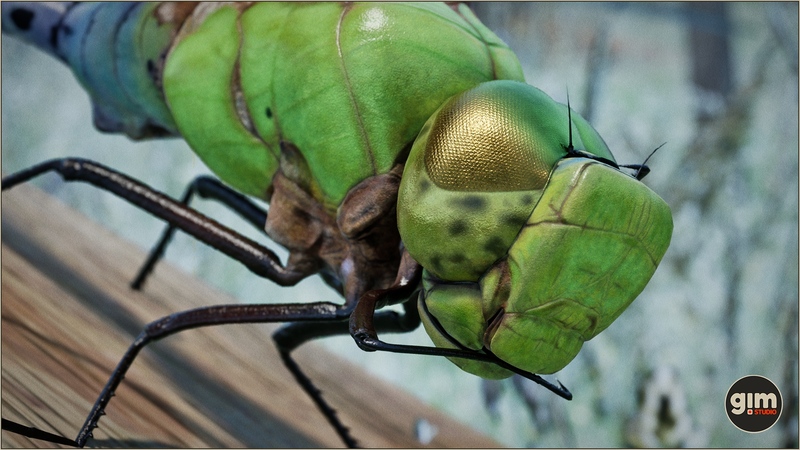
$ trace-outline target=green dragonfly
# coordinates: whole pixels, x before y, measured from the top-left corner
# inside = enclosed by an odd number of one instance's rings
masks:
[[[48,161],[3,178],[3,191],[52,170],[70,181],[84,181],[115,194],[170,224],[132,284],[140,290],[176,230],[183,231],[245,265],[253,273],[286,287],[317,274],[345,300],[335,302],[214,306],[178,312],[148,324],[112,374],[74,441],[35,430],[45,440],[84,446],[136,355],[149,343],[187,329],[234,323],[289,322],[273,336],[283,361],[347,446],[358,444],[290,354],[308,340],[333,334],[350,334],[363,350],[445,356],[467,372],[494,380],[519,373],[569,400],[571,392],[536,375],[556,373],[575,357],[584,343],[608,327],[644,289],[669,245],[673,223],[668,205],[640,181],[649,171],[645,165],[619,165],[598,133],[580,115],[526,83],[516,55],[462,4],[418,3],[232,3],[100,3],[38,4],[3,4],[3,31],[26,40],[68,64],[91,97],[95,125],[100,131],[124,133],[135,140],[180,135],[218,178],[198,177],[177,201],[113,169],[85,159],[67,158]],[[233,210],[290,253],[284,265],[271,250],[187,206],[194,195],[215,199]],[[393,344],[380,339],[375,329],[406,333],[422,323],[435,347]],[[402,313],[380,309],[401,304]],[[251,198],[268,202],[268,212]],[[3,428],[20,430],[4,419]]]

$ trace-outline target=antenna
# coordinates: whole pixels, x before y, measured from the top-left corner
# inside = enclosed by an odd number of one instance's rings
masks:
[[[647,174],[643,175],[640,179],[639,174],[642,169],[642,167],[647,167],[646,164],[649,159],[654,155],[656,151],[663,147],[666,143],[666,140],[665,142],[656,147],[646,158],[641,165],[640,169],[638,170],[636,174],[636,179],[640,180]]]
[[[649,159],[654,155],[656,151],[663,147],[667,143],[665,142],[655,148],[645,159],[642,164],[623,165],[619,166],[631,169],[637,169],[634,178],[641,181],[650,171],[649,167],[646,164]]]
[[[575,157],[582,157],[594,160],[603,163],[619,170],[621,168],[634,169],[637,171],[632,176],[637,180],[641,181],[646,175],[650,173],[650,169],[646,164],[655,153],[658,150],[666,144],[666,141],[654,149],[645,159],[642,164],[619,165],[615,162],[606,158],[601,157],[582,150],[576,150],[573,145],[573,139],[571,111],[568,88],[567,89],[567,99],[568,131],[569,141],[567,146],[561,145],[567,152],[566,158]]]
[[[572,129],[571,110],[569,96],[568,87],[567,90],[567,101],[568,123],[568,130],[569,140],[567,150],[568,154],[574,152],[572,133]]]

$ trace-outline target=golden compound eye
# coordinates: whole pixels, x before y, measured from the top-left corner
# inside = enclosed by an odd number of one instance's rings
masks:
[[[561,148],[554,149],[546,148],[547,139],[542,139],[542,131],[535,122],[536,114],[531,112],[537,105],[531,104],[528,96],[522,96],[514,89],[482,89],[480,86],[452,99],[438,112],[427,140],[425,154],[425,165],[431,180],[441,188],[458,191],[477,191],[490,192],[541,189],[545,184],[554,163],[554,152],[562,152]],[[563,124],[566,130],[566,116]]]

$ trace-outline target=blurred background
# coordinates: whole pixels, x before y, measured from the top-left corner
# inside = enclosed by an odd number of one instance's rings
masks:
[[[460,371],[445,359],[360,352],[348,336],[321,341],[332,350],[510,446],[798,447],[798,3],[472,3],[475,13],[515,51],[524,67],[527,81],[564,103],[569,89],[571,104],[595,126],[621,163],[639,164],[656,146],[667,142],[648,163],[652,171],[644,181],[672,207],[675,226],[671,245],[647,289],[611,327],[584,346],[575,361],[553,376],[570,388],[576,398],[569,403],[521,378],[488,382]],[[83,156],[119,169],[177,198],[194,175],[208,171],[179,138],[135,143],[123,136],[102,134],[92,129],[89,99],[66,67],[16,40],[2,38],[2,168],[4,175],[52,157]],[[316,277],[288,290],[253,277],[246,269],[180,233],[167,252],[167,260],[247,302],[336,300],[336,295]],[[66,185],[54,175],[35,180],[37,185],[146,249],[158,239],[163,224],[109,195],[83,185]],[[760,434],[746,434],[729,423],[724,410],[725,393],[734,381],[751,373],[768,377],[782,390],[783,414],[776,426]],[[211,203],[196,202],[196,208],[262,242],[264,238],[226,210]],[[429,345],[422,329],[394,341]]]

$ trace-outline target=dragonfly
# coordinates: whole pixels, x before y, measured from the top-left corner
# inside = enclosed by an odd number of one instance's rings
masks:
[[[66,63],[91,97],[95,128],[139,140],[180,135],[216,177],[200,177],[191,182],[182,198],[174,199],[117,170],[87,159],[67,157],[46,161],[2,178],[3,191],[52,171],[69,181],[85,182],[116,195],[169,224],[131,284],[141,290],[178,229],[244,265],[253,274],[285,287],[317,274],[343,299],[338,302],[218,305],[177,312],[149,323],[120,359],[74,440],[4,420],[3,429],[62,444],[85,446],[134,358],[150,343],[188,329],[242,323],[287,323],[272,335],[282,361],[347,446],[359,444],[291,354],[310,339],[348,333],[362,350],[446,357],[466,372],[492,380],[521,374],[566,399],[573,398],[567,387],[539,376],[557,372],[575,358],[584,342],[606,329],[645,288],[669,245],[673,226],[669,205],[640,181],[649,171],[646,164],[620,165],[598,133],[583,117],[526,82],[514,53],[463,4],[425,3],[111,3],[3,4],[3,31],[24,40]],[[195,196],[212,199],[231,209],[290,253],[284,264],[270,249],[188,206]],[[378,332],[409,332],[422,324],[434,346],[397,344],[380,339]]]

